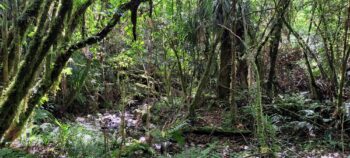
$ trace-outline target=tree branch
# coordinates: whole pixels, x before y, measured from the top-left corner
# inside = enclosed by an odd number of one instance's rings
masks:
[[[131,9],[135,6],[141,3],[149,0],[133,0],[120,6],[117,12],[113,16],[107,25],[99,32],[94,36],[89,37],[86,39],[76,43],[68,47],[68,49],[56,59],[53,71],[51,73],[50,78],[39,82],[36,87],[38,87],[29,99],[27,108],[25,112],[20,115],[19,123],[17,125],[19,129],[23,127],[26,122],[34,109],[36,105],[40,105],[40,101],[43,96],[48,92],[55,81],[57,81],[62,71],[68,60],[72,56],[73,52],[86,46],[94,44],[104,39],[117,23],[119,23],[123,13]]]

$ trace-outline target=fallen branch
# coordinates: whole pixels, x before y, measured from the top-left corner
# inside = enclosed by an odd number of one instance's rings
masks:
[[[206,135],[221,136],[233,136],[250,135],[252,134],[251,131],[247,130],[237,129],[229,128],[211,127],[188,127],[190,128],[186,128],[181,131],[185,134],[193,133],[194,134]]]

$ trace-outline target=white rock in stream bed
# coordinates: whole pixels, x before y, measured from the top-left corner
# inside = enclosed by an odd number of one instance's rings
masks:
[[[121,117],[122,115],[120,112],[112,113],[107,112],[103,114],[99,113],[95,115],[88,115],[85,117],[77,117],[74,121],[89,129],[94,131],[98,131],[102,129],[105,130],[117,131],[120,127],[122,123]],[[134,128],[139,126],[139,120],[136,119],[134,114],[133,114],[129,112],[125,112],[124,114],[125,124],[127,128]]]
[[[119,126],[121,123],[121,119],[115,115],[106,114],[108,115],[104,116],[100,119],[101,127],[106,128],[112,129],[111,128],[115,129],[119,128]]]
[[[242,149],[244,150],[248,150],[249,148],[249,146],[243,146]]]
[[[144,137],[140,137],[139,140],[140,143],[146,143],[146,138]]]
[[[130,127],[135,127],[138,121],[137,120],[129,119],[127,121],[127,126]]]
[[[161,148],[161,144],[155,144],[153,145],[156,150],[160,150]]]
[[[77,117],[76,120],[76,122],[83,123],[86,121],[85,118],[81,117]]]

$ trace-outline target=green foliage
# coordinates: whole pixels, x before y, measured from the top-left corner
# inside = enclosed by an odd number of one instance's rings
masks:
[[[77,70],[73,71],[71,68],[71,72],[72,72],[69,77],[69,81],[68,79],[70,86],[74,89],[75,89],[83,84],[85,80],[82,80],[87,76],[83,76],[88,74],[83,73],[88,70],[86,70],[88,65],[81,65],[83,66],[78,66],[80,67],[75,69]]]
[[[54,123],[54,120],[56,120],[55,116],[54,116],[48,111],[43,109],[37,108],[36,108],[33,115],[33,122],[37,124],[39,124],[45,122]]]
[[[36,110],[36,113],[33,118],[35,123],[28,128],[27,127],[26,133],[21,136],[21,143],[27,146],[37,145],[48,146],[52,146],[58,151],[63,151],[70,157],[98,157],[111,156],[111,152],[105,152],[104,136],[102,132],[80,125],[72,123],[64,123],[60,121],[53,117],[51,113],[50,113],[45,110]],[[109,141],[116,144],[116,140],[112,137],[108,137]]]
[[[232,121],[231,114],[230,112],[225,112],[223,116],[221,117],[223,117],[222,126],[224,128],[232,128],[232,123],[231,119]]]
[[[335,138],[330,131],[326,131],[324,135],[324,142],[318,142],[313,145],[315,145],[323,143],[326,144],[327,148],[334,149],[341,148],[342,146],[342,142],[338,140],[340,139]],[[312,149],[312,147],[309,148]]]
[[[215,149],[218,147],[218,143],[217,142],[209,144],[206,148],[193,147],[188,149],[186,149],[180,153],[173,156],[171,157],[176,158],[220,158],[222,157],[221,153],[216,151]],[[162,156],[161,156],[160,158],[166,158]]]
[[[0,8],[1,10],[5,10],[6,8],[6,4],[2,3],[0,3]]]
[[[118,109],[114,105],[118,104],[119,110],[125,110],[125,105],[134,98],[141,102],[147,97],[157,97],[162,98],[152,107],[152,116],[151,121],[157,125],[149,131],[156,141],[160,142],[174,140],[183,147],[186,141],[181,130],[189,126],[184,118],[183,108],[192,101],[193,94],[197,91],[197,84],[203,73],[203,65],[208,59],[208,48],[220,29],[217,24],[223,22],[229,27],[237,17],[222,18],[230,14],[232,0],[203,0],[199,1],[189,0],[173,0],[171,1],[156,1],[152,19],[148,15],[148,5],[141,5],[139,10],[137,31],[139,35],[136,41],[131,40],[133,35],[129,12],[124,14],[119,26],[115,27],[111,34],[97,45],[88,47],[94,56],[91,71],[88,77],[89,82],[83,83],[84,74],[83,70],[86,65],[80,64],[87,60],[79,53],[75,53],[62,73],[68,81],[68,92],[74,91],[78,87],[86,86],[77,94],[78,102],[85,107],[73,107],[78,111],[86,109],[86,102],[93,101],[96,108],[103,107]],[[59,120],[46,110],[37,109],[33,117],[34,123],[28,128],[21,141],[28,146],[40,145],[47,146],[54,145],[55,149],[64,152],[70,157],[100,157],[120,155],[127,157],[132,157],[135,151],[143,151],[152,156],[156,155],[150,146],[133,140],[122,149],[117,148],[119,144],[114,137],[107,137],[99,131],[64,120]],[[255,46],[261,42],[260,36],[264,38],[271,28],[276,11],[276,1],[267,1],[253,0],[239,2],[237,14],[247,14],[244,20],[245,28],[249,37],[244,37],[243,43],[247,48],[246,54],[238,59],[249,59],[248,67],[253,68],[254,74],[250,74],[249,78],[253,82],[249,90],[235,89],[236,99],[251,102],[247,116],[241,115],[243,119],[250,123],[254,120],[255,136],[260,143],[259,150],[264,153],[278,151],[275,122],[271,121],[278,115],[268,116],[265,112],[265,107],[262,102],[262,84],[265,80],[264,74],[260,77],[253,59]],[[313,58],[318,59],[327,66],[325,44],[333,44],[328,48],[333,50],[336,68],[338,60],[342,55],[344,30],[342,26],[345,13],[343,1],[332,1],[320,0],[319,4],[311,0],[296,0],[288,10],[286,17],[287,21],[300,32],[302,38],[308,38],[316,57],[309,56],[313,73],[317,78],[322,74]],[[63,42],[57,42],[58,49],[66,48],[66,44],[71,44],[82,40],[82,31],[88,38],[99,32],[108,22],[112,14],[118,12],[117,6],[131,0],[114,0],[104,1],[100,0],[93,3],[84,16],[84,27],[82,19],[72,19],[79,20],[78,27],[71,37]],[[287,109],[307,120],[323,120],[315,108],[330,111],[331,107],[325,107],[320,104],[309,104],[304,96],[297,94],[279,95],[272,103],[275,109]],[[221,157],[215,149],[219,146],[215,143],[205,148],[190,148],[173,157]],[[300,47],[296,45],[296,40],[292,37],[288,44],[284,44],[291,34],[284,30],[280,49],[282,53],[291,49],[299,51]],[[27,45],[37,32],[36,27],[32,26],[26,30],[21,49],[26,50]],[[333,149],[340,145],[331,133],[327,134],[323,137]],[[106,87],[118,82],[117,89],[109,98],[105,97]],[[208,106],[207,112],[211,110],[210,106],[219,103],[219,108],[223,109],[227,106],[213,99],[204,103]],[[282,127],[286,126],[299,128],[295,125],[309,126],[309,122],[303,121],[286,123]],[[219,69],[216,62],[213,67],[213,73],[210,78],[210,83],[217,84],[216,75]],[[144,75],[143,68],[150,65],[154,66],[155,72],[150,76]],[[225,113],[224,117],[223,128],[232,127],[230,115]],[[104,148],[104,137],[112,140],[111,152],[106,152]],[[88,0],[74,0],[73,12]],[[313,15],[313,6],[317,4],[315,17],[312,22],[318,25],[307,29]],[[213,87],[209,87],[206,95],[212,95],[215,91]],[[3,152],[9,157],[13,152],[4,148]],[[8,8],[5,3],[0,3],[0,11]],[[40,105],[48,101],[48,97],[44,96],[40,101]],[[143,109],[137,112],[146,115],[149,109]],[[186,94],[178,93],[179,89],[185,89]],[[50,100],[50,105],[57,105],[54,100]],[[304,61],[299,60],[295,64],[302,65]],[[173,114],[164,116],[164,111]],[[291,117],[281,114],[277,117]],[[121,100],[111,100],[120,96]],[[327,41],[322,42],[324,37],[328,37]],[[36,76],[41,77],[45,73],[40,73]],[[47,21],[48,26],[52,25],[51,21]],[[145,84],[145,80],[154,85]],[[309,116],[308,110],[314,111]],[[60,53],[52,52],[53,56]],[[267,51],[263,47],[263,54]],[[325,19],[320,19],[323,14]],[[66,35],[64,30],[62,36]],[[217,48],[216,53],[221,50]],[[11,23],[9,28],[13,28]]]
[[[185,121],[179,121],[174,125],[173,126],[173,127],[165,132],[161,133],[163,134],[163,137],[167,138],[171,138],[177,141],[180,145],[184,145],[185,143],[185,139],[182,134],[181,130],[187,126],[189,124]]]
[[[180,145],[184,145],[185,143],[185,139],[183,135],[182,134],[182,129],[186,127],[188,127],[188,123],[185,121],[181,121],[179,120],[172,124],[169,129],[162,129],[164,130],[157,129],[153,129],[150,133],[151,135],[159,141],[161,142],[170,140],[170,139],[174,140],[180,144]]]
[[[123,157],[138,157],[138,155],[135,155],[135,152],[141,151],[141,153],[144,157],[146,154],[148,158],[149,157],[153,155],[155,155],[155,151],[148,145],[143,143],[141,143],[137,141],[132,141],[134,142],[129,143],[121,150],[119,149],[112,152],[111,156],[114,157],[118,155],[121,155]]]
[[[134,58],[129,56],[128,54],[120,54],[116,56],[109,59],[109,62],[113,63],[117,69],[128,68],[131,66],[133,66],[135,62]]]
[[[49,99],[47,95],[45,95],[40,99],[39,104],[39,105],[43,105],[45,103],[49,101]]]
[[[274,101],[274,105],[276,105],[280,107],[290,109],[294,109],[296,111],[301,109],[304,108],[306,99],[303,95],[299,94],[289,94],[285,95],[279,95]]]
[[[12,149],[7,148],[3,148],[1,149],[0,150],[0,158],[36,158],[37,156],[25,153],[25,152]]]
[[[72,1],[74,2],[73,6],[77,6],[75,7],[80,6],[85,3],[86,3],[87,0],[76,0]]]
[[[167,96],[169,97],[164,97],[153,106],[152,109],[156,110],[156,112],[158,112],[162,110],[175,110],[183,107],[184,103],[185,105],[183,98],[181,97]]]
[[[77,125],[73,125],[75,126],[71,126],[67,129],[59,129],[62,130],[69,130],[67,131],[63,131],[62,133],[64,138],[68,138],[64,140],[66,144],[65,146],[69,156],[72,157],[102,157],[109,154],[109,153],[105,151],[104,146],[103,140],[104,136],[103,137],[102,133],[86,129],[87,128]],[[113,143],[113,138],[107,138],[110,139]]]
[[[72,75],[73,73],[72,72],[72,68],[68,67],[63,69],[62,74],[68,75]]]

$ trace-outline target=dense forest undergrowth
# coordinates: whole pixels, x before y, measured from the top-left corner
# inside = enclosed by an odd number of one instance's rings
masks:
[[[350,1],[341,0],[198,0],[37,0],[1,0],[0,8],[0,157],[171,157],[186,158],[209,157],[348,157],[350,153],[350,66],[349,62],[350,50],[349,32],[350,24]]]

